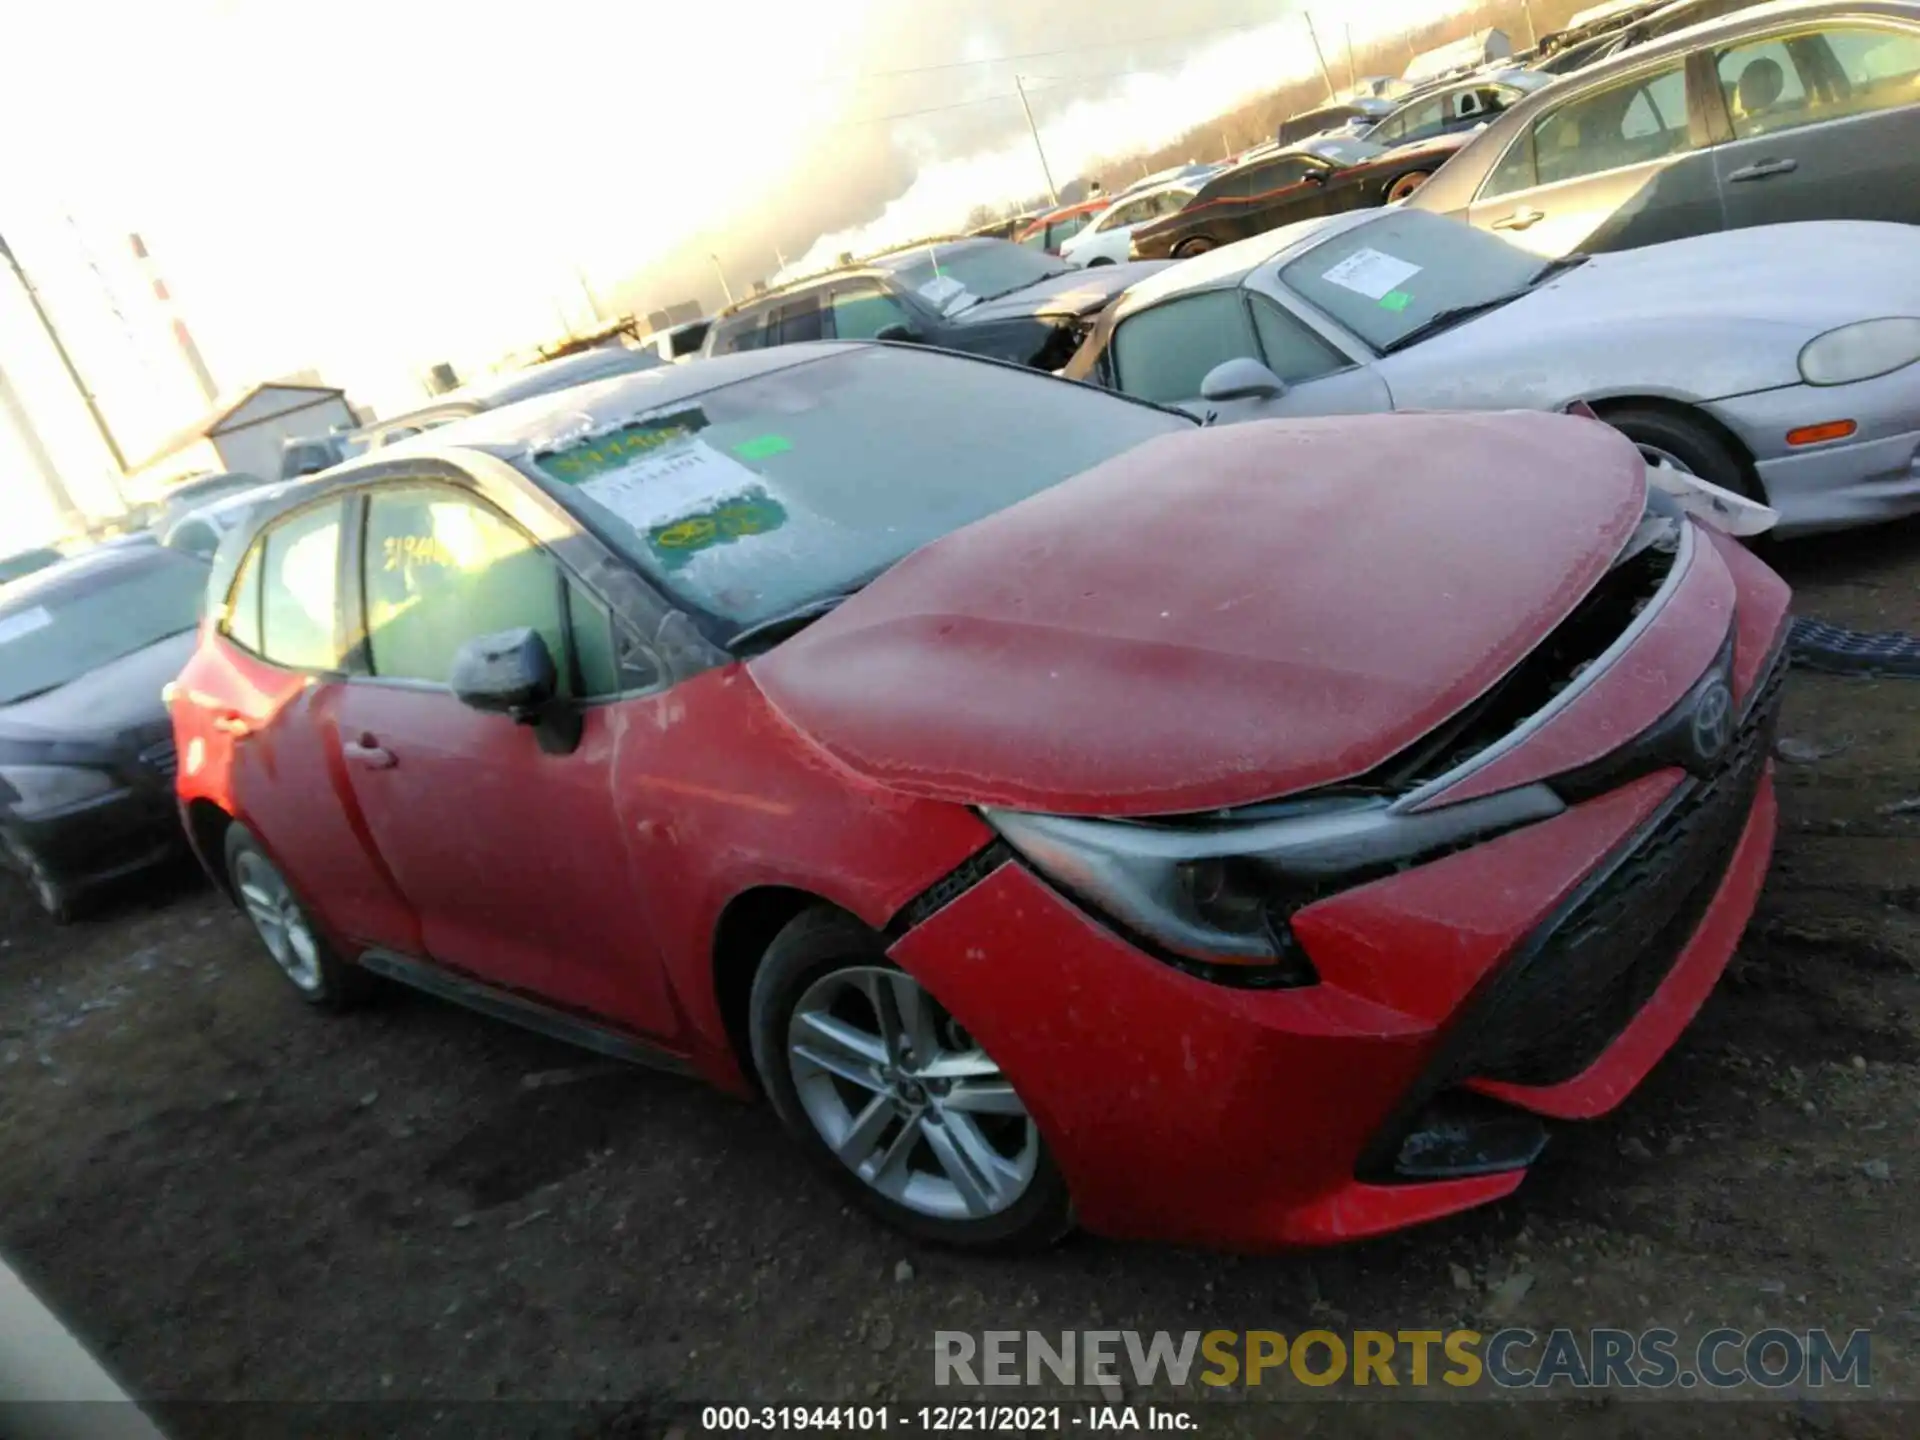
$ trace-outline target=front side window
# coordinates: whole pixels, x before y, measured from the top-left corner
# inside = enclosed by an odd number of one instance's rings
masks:
[[[395,486],[374,491],[368,509],[363,565],[369,667],[376,676],[444,684],[449,680],[457,650],[471,639],[526,626],[541,634],[558,663],[566,653],[560,577],[556,562],[503,516],[462,493],[440,486]]]
[[[1533,145],[1538,184],[1553,184],[1653,161],[1691,148],[1683,61],[1577,97],[1534,122]]]
[[[811,292],[792,298],[778,309],[769,325],[769,330],[777,330],[778,340],[771,343],[790,344],[817,341],[823,337],[820,298],[819,292]]]
[[[753,625],[864,584],[914,549],[1057,484],[1154,436],[1190,427],[1187,420],[1087,387],[928,349],[850,347],[718,387],[653,411],[599,409],[595,431],[522,460],[527,473],[722,644]]]
[[[1065,241],[1080,233],[1100,212],[1083,212],[1066,218],[1054,224],[1050,230],[1050,248],[1056,248]]]
[[[1237,289],[1195,293],[1146,309],[1120,323],[1113,339],[1113,359],[1118,385],[1125,393],[1168,405],[1198,398],[1205,375],[1224,361],[1255,355],[1256,350],[1244,300]]]
[[[1352,362],[1296,317],[1265,297],[1255,294],[1250,297],[1254,328],[1265,363],[1274,374],[1289,384],[1301,383],[1346,367]]]
[[[1407,141],[1414,141],[1438,135],[1444,131],[1446,123],[1446,99],[1433,99],[1408,108],[1399,113],[1400,126],[1399,137]]]
[[[330,671],[338,669],[341,661],[337,583],[343,507],[337,500],[297,513],[268,531],[259,548],[261,560],[259,653],[273,663],[295,669]]]
[[[876,285],[868,284],[835,291],[831,300],[834,334],[842,340],[873,339],[888,327],[901,326],[912,328],[914,319],[903,304]]]

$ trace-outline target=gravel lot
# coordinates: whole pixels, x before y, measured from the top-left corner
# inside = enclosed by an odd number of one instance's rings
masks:
[[[1784,831],[1761,911],[1732,970],[1688,1037],[1623,1110],[1602,1124],[1561,1129],[1536,1173],[1509,1202],[1406,1236],[1334,1252],[1251,1258],[1077,1241],[1033,1261],[979,1261],[920,1249],[876,1230],[800,1167],[769,1116],[676,1079],[611,1068],[562,1046],[403,992],[342,1020],[307,1014],[255,950],[245,923],[189,875],[164,876],[65,931],[44,925],[8,880],[0,888],[0,1249],[178,1434],[654,1434],[689,1401],[933,1399],[929,1345],[938,1328],[1420,1328],[1467,1324],[1872,1327],[1876,1392],[1920,1399],[1920,1154],[1915,1147],[1920,1046],[1920,809],[1891,809],[1920,794],[1920,682],[1794,675],[1781,732],[1802,762],[1780,764]],[[1897,1436],[1920,1433],[1920,1411],[1860,1403],[1360,1404],[1329,1390],[1281,1409],[1193,1393],[1126,1397],[1192,1404],[1205,1433]],[[1802,613],[1864,628],[1920,628],[1920,526],[1783,550]]]

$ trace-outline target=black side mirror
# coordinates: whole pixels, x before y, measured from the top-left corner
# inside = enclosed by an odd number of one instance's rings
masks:
[[[557,663],[543,638],[531,628],[518,628],[472,639],[457,650],[449,683],[458,701],[477,711],[507,716],[517,723],[537,727],[542,750],[552,753],[569,753],[579,745],[582,727],[579,712],[561,701]]]
[[[876,334],[875,339],[885,341],[916,343],[922,340],[921,334],[910,326],[903,323],[894,323],[883,328]]]

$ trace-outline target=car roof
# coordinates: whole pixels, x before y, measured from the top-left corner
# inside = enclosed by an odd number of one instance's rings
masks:
[[[387,461],[452,448],[478,449],[504,457],[516,456],[562,429],[578,428],[583,416],[595,426],[693,400],[726,386],[850,350],[876,347],[866,342],[820,340],[700,359],[697,364],[668,366],[611,377],[479,413],[357,459],[311,478],[305,483],[348,481]]]
[[[1801,16],[1845,15],[1866,17],[1879,16],[1920,19],[1920,7],[1907,0],[1768,0],[1661,36],[1646,43],[1620,50],[1577,71],[1581,86],[1649,61],[1699,48],[1702,41],[1721,34],[1737,34]],[[1704,0],[1678,0],[1641,18],[1637,23],[1683,12]],[[1544,89],[1534,95],[1545,95]]]
[[[1239,285],[1255,269],[1280,258],[1285,254],[1379,217],[1384,212],[1378,209],[1362,209],[1336,215],[1317,217],[1285,226],[1207,252],[1163,269],[1128,289],[1117,303],[1128,313],[1180,293]]]

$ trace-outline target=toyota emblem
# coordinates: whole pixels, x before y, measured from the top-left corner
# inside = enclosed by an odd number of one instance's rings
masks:
[[[1726,749],[1732,737],[1733,725],[1733,698],[1725,681],[1715,678],[1701,693],[1693,712],[1691,735],[1693,747],[1702,761],[1711,762],[1718,759]]]

